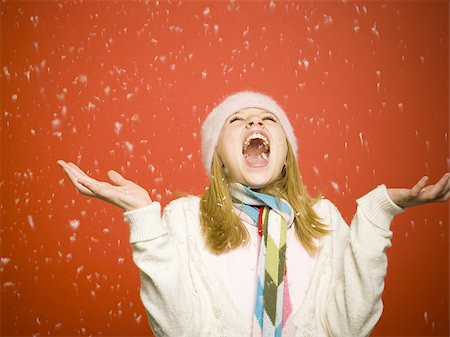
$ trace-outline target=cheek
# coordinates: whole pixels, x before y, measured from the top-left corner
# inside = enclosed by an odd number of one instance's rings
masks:
[[[221,141],[217,149],[220,158],[225,166],[229,169],[233,169],[234,166],[236,166],[237,158],[240,155],[238,147],[239,146],[232,141],[234,135],[228,132],[224,132],[221,138]],[[225,141],[228,139],[230,141]]]
[[[276,154],[278,158],[283,158],[285,159],[287,155],[287,141],[284,135],[284,133],[278,134],[274,141],[275,144],[272,144],[275,146],[276,150]]]

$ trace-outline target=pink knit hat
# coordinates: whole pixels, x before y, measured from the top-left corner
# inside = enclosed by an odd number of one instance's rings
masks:
[[[242,91],[234,94],[228,97],[212,110],[205,120],[202,126],[202,158],[206,171],[209,176],[212,163],[212,158],[218,142],[218,140],[222,127],[227,119],[233,114],[245,108],[259,108],[270,112],[277,116],[282,126],[297,160],[297,143],[292,126],[289,121],[283,109],[270,97],[260,93],[248,91]]]

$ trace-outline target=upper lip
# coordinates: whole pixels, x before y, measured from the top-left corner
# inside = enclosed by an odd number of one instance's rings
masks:
[[[269,148],[270,150],[270,140],[269,136],[265,131],[259,130],[253,130],[245,134],[242,143],[242,149],[244,150],[245,145],[246,141],[251,135],[256,134],[260,134],[263,136],[264,136],[268,143]]]

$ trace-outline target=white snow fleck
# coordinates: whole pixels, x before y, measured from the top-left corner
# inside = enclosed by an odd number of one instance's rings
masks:
[[[15,283],[7,281],[8,282],[4,282],[3,284],[3,288],[11,288],[15,287]]]
[[[210,9],[211,8],[207,7],[203,10],[203,15],[205,16],[209,16],[210,14]]]
[[[140,324],[142,320],[142,315],[141,315],[136,316],[135,314],[135,320],[136,324]]]
[[[115,122],[114,132],[118,135],[119,135],[123,126],[123,124],[119,122]]]
[[[365,5],[363,5],[362,8],[365,15],[367,15],[367,9]]]
[[[323,17],[324,15],[324,24],[326,25],[330,25],[334,22],[333,21],[332,17],[324,14]]]
[[[39,21],[39,17],[37,16],[30,16],[30,20],[32,23],[34,28],[37,28]]]
[[[312,167],[312,168],[315,174],[318,176],[320,175],[320,173],[319,169],[315,166]]]
[[[88,76],[84,74],[80,74],[79,76],[78,74],[78,82],[82,84],[86,84],[88,79],[87,77]]]
[[[57,118],[56,118],[52,121],[52,125],[53,129],[59,129],[59,128],[61,125],[61,120]]]
[[[35,227],[35,226],[32,215],[28,215],[27,218],[29,224],[32,230],[33,229],[34,231]]]
[[[132,152],[134,147],[135,146],[131,143],[127,141],[125,141],[125,145],[128,152]]]
[[[3,71],[6,77],[9,78],[10,78],[10,74],[7,66],[3,66]]]
[[[78,219],[74,219],[69,221],[70,227],[73,230],[77,230],[79,228],[80,222]]]
[[[373,25],[371,28],[372,33],[378,38],[380,37],[380,35],[377,29],[377,24],[375,21]]]
[[[309,65],[309,61],[305,59],[304,58],[303,63],[306,71],[307,69],[308,71]]]
[[[3,266],[4,266],[9,263],[10,259],[11,258],[3,257],[0,259],[0,265]]]
[[[340,189],[338,183],[334,181],[330,181],[332,187],[335,191],[335,192],[339,193]]]

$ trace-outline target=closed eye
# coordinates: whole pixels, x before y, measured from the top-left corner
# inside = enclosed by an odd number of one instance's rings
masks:
[[[278,122],[277,121],[275,118],[275,117],[270,116],[267,116],[263,117],[263,120],[269,120],[274,122]]]
[[[243,118],[238,116],[236,116],[232,118],[229,122],[230,124],[238,120],[243,120]]]

